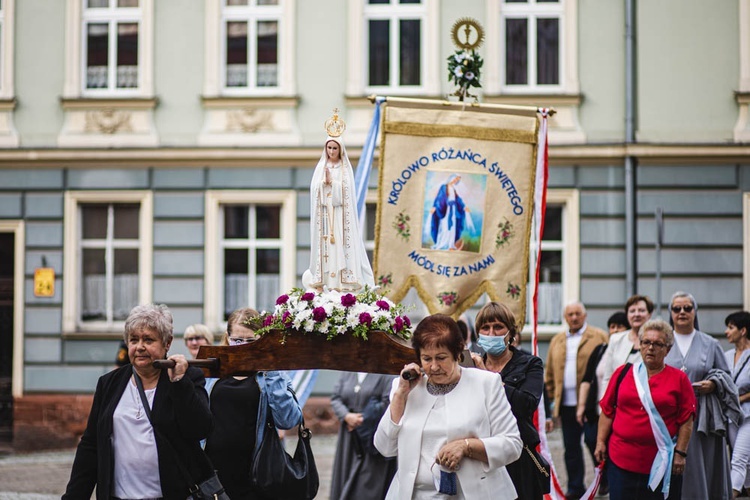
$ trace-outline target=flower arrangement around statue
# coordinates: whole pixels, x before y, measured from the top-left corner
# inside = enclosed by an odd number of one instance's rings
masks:
[[[375,330],[383,331],[406,340],[411,337],[411,321],[404,313],[405,307],[395,303],[366,286],[363,291],[355,294],[326,289],[320,292],[295,288],[288,294],[284,294],[277,298],[273,313],[263,312],[263,327],[256,331],[259,336],[274,330],[296,330],[300,332],[319,334],[330,340],[340,335],[349,335],[366,340],[369,332]]]
[[[453,95],[458,97],[460,102],[469,97],[473,97],[476,102],[478,97],[467,92],[470,87],[481,88],[480,78],[483,60],[476,50],[482,43],[484,36],[483,28],[476,20],[469,18],[461,18],[452,26],[451,35],[453,42],[458,48],[453,55],[448,57],[448,80],[452,82],[459,87]]]

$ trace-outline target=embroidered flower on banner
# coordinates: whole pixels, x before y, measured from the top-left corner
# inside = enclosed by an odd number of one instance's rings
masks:
[[[370,330],[379,330],[406,339],[411,338],[411,322],[405,314],[404,306],[394,303],[385,296],[367,287],[362,292],[355,294],[326,290],[322,292],[307,291],[297,288],[278,298],[273,312],[262,312],[262,327],[255,332],[260,336],[272,330],[297,330],[304,333],[311,333],[323,335],[329,340],[339,335],[349,334],[366,340]]]
[[[410,228],[410,216],[401,211],[395,218],[394,222],[392,224],[398,235],[406,241],[408,241],[411,235]]]
[[[520,286],[516,284],[508,283],[508,286],[506,292],[510,297],[514,299],[518,299],[520,296],[521,291],[521,287]]]
[[[515,236],[514,226],[508,219],[504,217],[504,222],[500,222],[498,225],[498,230],[495,241],[496,245],[496,249],[501,247],[508,243],[511,238]]]
[[[392,273],[389,273],[385,275],[380,275],[377,280],[378,284],[383,287],[390,285],[394,284],[393,283]]]
[[[438,299],[441,304],[447,307],[451,306],[457,301],[458,295],[454,290],[449,292],[442,292],[438,295]]]

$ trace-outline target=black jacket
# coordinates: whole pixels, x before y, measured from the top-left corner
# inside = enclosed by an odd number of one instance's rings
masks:
[[[200,440],[206,437],[211,430],[212,422],[203,374],[198,368],[190,367],[184,377],[178,382],[170,383],[167,370],[163,370],[158,381],[151,414],[154,427],[159,464],[159,471],[163,497],[167,499],[184,500],[187,496],[190,485],[178,465],[178,460],[182,463],[194,482],[198,483],[210,477],[213,472],[212,466],[200,447]],[[69,482],[62,498],[74,500],[89,498],[96,485],[96,500],[109,500],[114,479],[114,470],[112,442],[113,424],[113,414],[126,388],[132,374],[131,366],[127,365],[101,376],[98,382],[87,426],[78,446]]]
[[[523,443],[533,448],[540,442],[539,434],[533,423],[533,414],[537,410],[544,387],[543,373],[544,371],[542,359],[510,346],[508,348],[513,352],[513,356],[500,373],[505,385],[506,395],[509,401],[512,412],[516,418]]]

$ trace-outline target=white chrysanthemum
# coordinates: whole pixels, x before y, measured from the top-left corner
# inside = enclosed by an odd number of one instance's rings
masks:
[[[315,328],[316,322],[311,318],[304,321],[304,330],[307,332],[313,332]]]
[[[454,70],[454,75],[459,78],[461,78],[463,75],[463,69],[461,66],[457,66]]]

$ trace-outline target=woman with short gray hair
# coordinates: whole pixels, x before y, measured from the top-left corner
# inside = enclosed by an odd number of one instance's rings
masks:
[[[125,321],[124,336],[131,364],[118,368],[99,378],[86,429],[78,446],[69,482],[63,499],[89,498],[95,486],[97,500],[146,498],[181,499],[189,498],[196,485],[213,478],[213,467],[198,443],[206,437],[212,425],[203,375],[200,369],[189,367],[185,356],[178,354],[168,357],[176,363],[173,368],[162,370],[154,367],[154,361],[166,358],[173,339],[172,315],[166,305],[148,304],[135,307]]]

